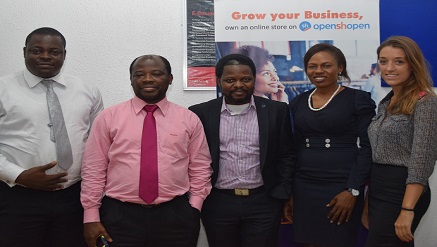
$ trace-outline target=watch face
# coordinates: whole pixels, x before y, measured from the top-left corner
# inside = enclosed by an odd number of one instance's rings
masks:
[[[358,196],[359,194],[359,190],[349,188],[348,191],[349,192],[354,196]]]

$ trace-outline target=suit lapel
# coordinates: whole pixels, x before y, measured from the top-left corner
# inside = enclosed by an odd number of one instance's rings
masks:
[[[222,105],[222,97],[221,97],[214,101],[212,105],[212,109],[208,109],[209,113],[209,119],[210,117],[209,124],[209,134],[211,138],[211,151],[212,151],[211,155],[213,160],[213,164],[217,167],[213,167],[215,172],[218,172],[219,154],[220,153],[219,149],[220,141],[219,137],[220,121],[220,112]]]
[[[261,98],[257,98],[255,95],[254,97],[257,113],[258,122],[259,128],[259,135],[260,157],[260,162],[261,168],[262,170],[265,163],[265,162],[267,150],[268,140],[269,120],[268,113],[268,106],[265,101]]]

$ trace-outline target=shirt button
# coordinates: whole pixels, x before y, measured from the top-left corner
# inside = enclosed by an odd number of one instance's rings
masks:
[[[326,144],[325,145],[326,148],[330,148],[330,144],[328,143]]]
[[[326,144],[327,143],[330,143],[330,139],[325,139]]]

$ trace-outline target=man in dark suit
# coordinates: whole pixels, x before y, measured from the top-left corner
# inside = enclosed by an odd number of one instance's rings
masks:
[[[198,115],[203,124],[212,158],[212,166],[213,170],[212,181],[213,188],[211,193],[205,200],[202,212],[202,219],[210,247],[238,247],[243,246],[258,247],[277,246],[278,232],[284,203],[290,197],[293,166],[291,123],[290,116],[287,104],[259,97],[253,95],[256,73],[255,65],[250,58],[240,54],[230,54],[220,59],[216,66],[216,75],[223,97],[193,106],[188,108]]]

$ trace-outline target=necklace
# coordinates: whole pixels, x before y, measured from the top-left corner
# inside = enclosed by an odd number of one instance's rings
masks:
[[[313,94],[316,92],[317,88],[309,95],[308,100],[308,104],[309,108],[313,111],[319,111],[325,108],[331,101],[336,94],[337,94],[341,87],[339,83],[338,86],[338,87],[334,93],[333,93],[329,99],[324,105],[319,108],[313,108],[311,104],[311,99]]]

